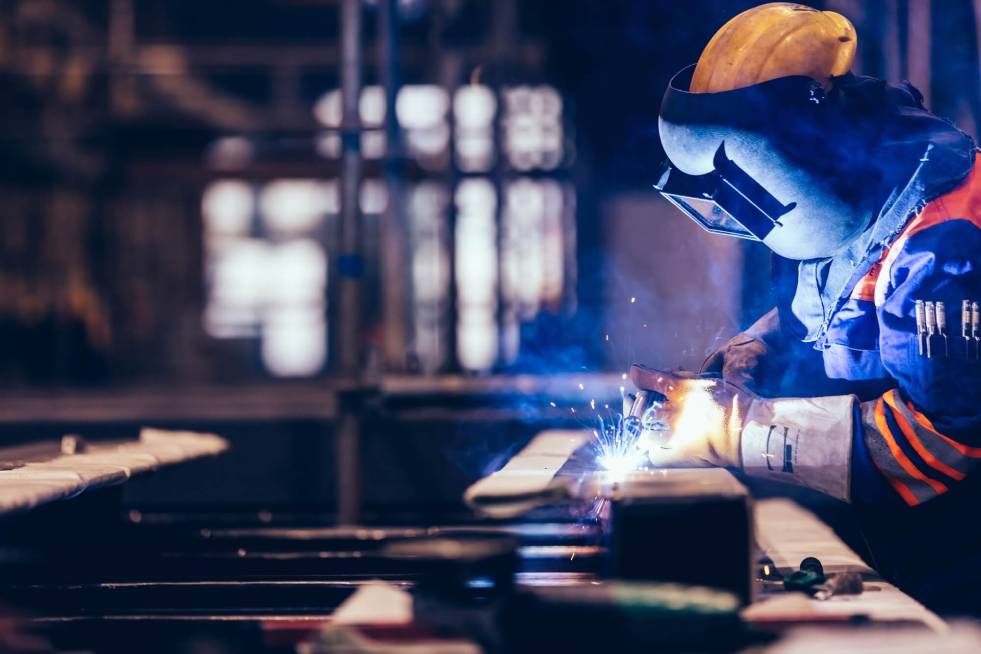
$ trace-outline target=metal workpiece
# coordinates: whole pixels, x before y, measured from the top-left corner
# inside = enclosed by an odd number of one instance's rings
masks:
[[[753,523],[750,496],[746,488],[723,468],[650,470],[633,473],[623,481],[605,485],[598,490],[610,500],[610,515],[605,524],[609,546],[606,574],[619,579],[668,581],[685,584],[705,585],[732,592],[745,604],[751,602],[752,545]]]
[[[645,390],[638,390],[634,395],[628,411],[625,413],[623,421],[623,430],[624,434],[632,438],[638,437],[643,429],[643,420],[644,416],[651,404],[654,395],[651,391]]]

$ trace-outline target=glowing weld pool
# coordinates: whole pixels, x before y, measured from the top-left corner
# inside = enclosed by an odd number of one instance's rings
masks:
[[[647,410],[642,421],[618,414],[606,421],[599,417],[599,430],[594,430],[596,455],[596,461],[605,472],[609,480],[616,481],[625,478],[628,474],[644,467],[648,462],[649,441],[641,435],[646,431],[663,431],[664,427],[658,419],[657,410],[661,405],[656,403]]]

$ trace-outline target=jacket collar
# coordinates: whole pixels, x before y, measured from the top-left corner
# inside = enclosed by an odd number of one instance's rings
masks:
[[[912,218],[920,212],[927,203],[957,187],[970,174],[975,158],[975,147],[971,138],[952,124],[927,112],[917,100],[916,106],[901,106],[894,112],[880,139],[879,156],[893,160],[911,162],[904,173],[885,179],[880,196],[885,198],[869,227],[844,250],[833,257],[801,262],[797,292],[793,301],[793,311],[806,327],[807,333],[803,340],[815,343],[815,348],[825,348],[825,335],[832,320],[849,297],[855,285],[883,255],[885,250]]]

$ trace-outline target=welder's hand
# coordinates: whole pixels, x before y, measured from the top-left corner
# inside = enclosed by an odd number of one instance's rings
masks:
[[[718,350],[710,355],[702,365],[702,372],[709,372],[720,373],[724,380],[748,388],[756,388],[759,382],[759,376],[763,368],[762,364],[769,353],[769,348],[763,340],[744,333],[740,333],[731,339]]]
[[[706,359],[701,368],[702,372],[719,373],[725,380],[757,392],[762,391],[766,384],[775,382],[774,377],[781,375],[780,351],[783,340],[777,309],[773,308],[743,332],[738,334]]]
[[[751,404],[757,399],[756,395],[735,384],[721,379],[689,378],[640,366],[632,366],[630,373],[631,380],[639,388],[656,391],[668,399],[658,410],[658,417],[667,427],[664,441],[656,435],[650,441],[649,454],[652,464],[659,466],[707,466],[740,467],[742,463],[740,441],[744,421]]]

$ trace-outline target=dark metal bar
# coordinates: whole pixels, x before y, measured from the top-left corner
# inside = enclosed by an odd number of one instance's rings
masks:
[[[381,0],[378,9],[378,52],[381,85],[384,91],[386,112],[384,130],[386,142],[383,176],[387,197],[386,207],[382,216],[380,239],[383,296],[382,315],[384,325],[383,358],[386,370],[398,371],[405,368],[408,348],[408,312],[407,255],[406,248],[409,238],[403,201],[402,164],[403,157],[400,128],[395,111],[395,107],[399,86],[399,59],[398,0]]]
[[[359,101],[362,83],[361,72],[362,66],[361,11],[360,0],[343,0],[341,7],[341,44],[342,144],[340,189],[341,195],[340,229],[338,267],[338,351],[341,376],[353,382],[360,381],[363,355],[362,324],[362,288],[363,272],[362,239],[359,200],[361,169]],[[360,404],[355,398],[342,398],[336,434],[337,519],[340,524],[351,524],[357,522],[360,510],[361,429]]]

